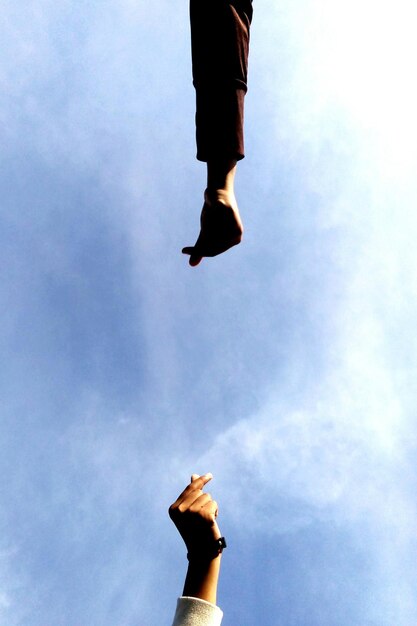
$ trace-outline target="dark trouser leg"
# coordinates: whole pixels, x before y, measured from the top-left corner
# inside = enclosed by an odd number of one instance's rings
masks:
[[[197,158],[202,161],[219,160],[238,160],[244,158],[244,136],[243,132],[244,112],[244,99],[247,88],[247,80],[250,24],[252,17],[252,0],[190,0],[193,76],[193,81],[196,91],[196,124]]]

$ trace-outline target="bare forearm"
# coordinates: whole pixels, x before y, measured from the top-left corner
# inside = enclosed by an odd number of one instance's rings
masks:
[[[216,604],[217,596],[217,588],[220,572],[221,554],[207,563],[190,562],[188,568],[184,586],[183,595],[198,598]]]

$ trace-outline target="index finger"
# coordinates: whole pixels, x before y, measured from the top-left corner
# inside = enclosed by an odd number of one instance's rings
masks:
[[[205,479],[204,485],[205,484],[210,481],[213,477],[213,476],[210,472],[200,476],[199,474],[192,474],[191,477],[191,484],[199,478],[201,478]]]
[[[212,480],[213,476],[210,472],[200,476],[197,474],[192,474],[191,478],[191,482],[189,486],[193,486],[193,488],[200,489],[202,489],[208,482]]]
[[[191,478],[191,483],[184,489],[175,502],[172,506],[172,508],[176,508],[185,498],[189,496],[195,491],[202,490],[203,488],[213,477],[211,473],[207,473],[201,476],[193,474]]]

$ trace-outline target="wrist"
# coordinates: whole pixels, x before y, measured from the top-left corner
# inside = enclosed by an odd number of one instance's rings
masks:
[[[202,546],[196,546],[190,547],[187,554],[187,558],[190,563],[209,563],[215,559],[221,556],[223,550],[228,546],[224,537],[217,538],[219,539],[214,539],[209,543]]]

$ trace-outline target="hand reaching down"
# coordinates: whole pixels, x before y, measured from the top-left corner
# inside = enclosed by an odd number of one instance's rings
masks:
[[[204,198],[205,199],[201,214],[200,224],[201,228],[198,238],[194,246],[183,248],[182,252],[190,256],[189,263],[192,267],[198,265],[201,261],[203,257],[212,257],[220,254],[241,242],[243,234],[243,226],[234,194],[229,193],[225,191],[210,192],[206,190]]]

